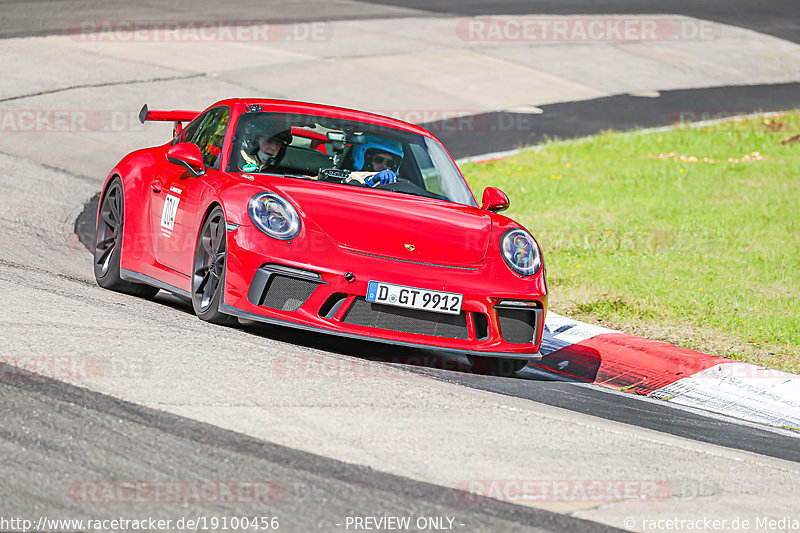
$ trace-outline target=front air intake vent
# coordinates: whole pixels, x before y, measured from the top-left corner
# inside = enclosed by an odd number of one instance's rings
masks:
[[[507,306],[501,304],[495,307],[497,311],[499,325],[503,339],[507,342],[517,344],[526,344],[533,343],[536,338],[537,331],[537,327],[541,327],[540,323],[543,312],[540,308],[527,307]]]
[[[456,339],[468,339],[468,334],[465,311],[455,315],[408,309],[367,302],[363,297],[358,297],[343,318],[343,322],[363,326],[395,331]]]
[[[294,311],[300,308],[316,287],[318,284],[312,281],[279,275],[276,275],[271,277],[262,301],[261,306],[288,311]]]
[[[317,273],[274,264],[268,264],[263,266],[257,271],[250,288],[248,296],[249,301],[255,305],[286,311],[295,311],[299,309],[322,281]]]

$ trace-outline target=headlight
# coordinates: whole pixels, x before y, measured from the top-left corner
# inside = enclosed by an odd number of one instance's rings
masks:
[[[501,249],[502,255],[507,264],[516,272],[523,275],[533,275],[541,268],[541,256],[538,246],[531,235],[523,229],[513,229],[505,232],[501,240]]]
[[[263,232],[269,236],[277,239],[286,240],[292,239],[299,233],[301,225],[299,217],[293,206],[282,197],[274,193],[259,193],[250,200],[248,208],[249,215],[254,224]]]

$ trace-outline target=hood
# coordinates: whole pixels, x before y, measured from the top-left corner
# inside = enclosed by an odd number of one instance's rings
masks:
[[[470,265],[479,263],[486,257],[492,221],[490,214],[475,207],[399,193],[349,186],[290,179],[271,183],[270,188],[290,200],[299,209],[301,216],[312,221],[341,247],[366,254],[385,256],[405,260],[451,265]]]

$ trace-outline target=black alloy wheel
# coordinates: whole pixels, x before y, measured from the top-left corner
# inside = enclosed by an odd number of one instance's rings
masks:
[[[219,308],[224,290],[225,269],[227,256],[226,235],[226,224],[224,212],[221,207],[217,206],[210,213],[203,224],[197,241],[192,272],[192,301],[194,310],[197,316],[203,320],[217,324],[231,324],[235,321],[234,317],[220,312]]]
[[[104,194],[99,207],[94,252],[94,272],[97,283],[104,288],[137,296],[148,298],[154,297],[159,289],[148,285],[123,280],[120,275],[120,265],[124,219],[124,194],[121,179],[115,178],[109,185]]]

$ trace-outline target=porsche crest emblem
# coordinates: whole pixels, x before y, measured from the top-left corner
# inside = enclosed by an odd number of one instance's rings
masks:
[[[404,245],[406,249],[406,250],[410,251],[414,251],[415,250],[415,246],[412,244],[406,244]]]

